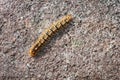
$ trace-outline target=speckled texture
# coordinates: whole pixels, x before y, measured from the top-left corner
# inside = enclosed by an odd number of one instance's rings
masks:
[[[12,80],[17,79],[26,80],[30,80],[30,78],[33,80],[39,79],[37,80],[120,80],[120,0],[0,0],[0,80],[5,80],[3,79]],[[46,28],[53,22],[67,14],[72,14],[74,18],[72,22],[63,30],[56,34],[40,52],[35,58],[31,58],[28,54],[30,46],[34,43],[37,38],[45,28]]]

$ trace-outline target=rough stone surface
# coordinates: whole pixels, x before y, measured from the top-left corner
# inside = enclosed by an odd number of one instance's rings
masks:
[[[25,80],[34,80],[38,79],[39,80],[120,80],[120,0],[0,0],[0,80],[12,80],[16,79],[16,80],[20,79]],[[74,18],[72,22],[66,28],[55,35],[49,42],[40,52],[34,59],[27,55],[30,47],[45,28],[46,28],[53,22],[67,14],[72,14]]]

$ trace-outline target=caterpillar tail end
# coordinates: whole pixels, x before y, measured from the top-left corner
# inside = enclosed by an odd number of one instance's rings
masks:
[[[69,14],[67,15],[69,19],[70,20],[74,19],[73,18],[72,14]]]

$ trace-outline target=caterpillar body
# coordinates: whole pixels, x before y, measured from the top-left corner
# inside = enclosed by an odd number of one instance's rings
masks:
[[[29,51],[29,55],[32,57],[36,56],[37,53],[40,49],[46,42],[48,39],[52,37],[52,35],[65,25],[67,23],[71,21],[72,19],[72,15],[67,15],[65,16],[61,19],[57,21],[54,23],[49,27],[41,34],[37,40],[32,46]]]

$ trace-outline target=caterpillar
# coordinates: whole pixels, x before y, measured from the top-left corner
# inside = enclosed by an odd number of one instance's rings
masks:
[[[37,40],[31,47],[29,51],[29,55],[32,57],[36,56],[37,52],[41,50],[40,49],[46,42],[49,38],[51,38],[54,33],[55,33],[64,26],[64,25],[72,20],[72,15],[69,14],[69,15],[64,16],[63,18],[57,21],[50,25],[52,26],[49,27],[43,32],[42,33]]]

